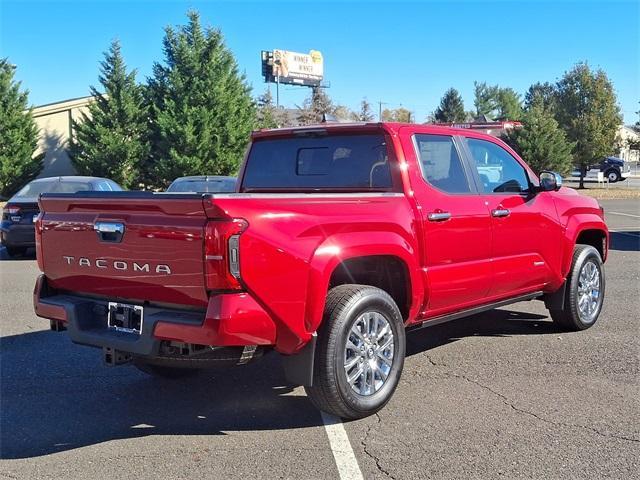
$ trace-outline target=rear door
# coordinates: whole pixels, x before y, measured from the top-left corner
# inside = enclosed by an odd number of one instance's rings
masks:
[[[552,278],[551,266],[558,264],[559,260],[562,231],[559,224],[554,203],[548,192],[534,193],[529,173],[523,164],[498,142],[482,138],[466,138],[465,143],[474,175],[483,199],[490,212],[493,231],[493,237],[491,253],[493,270],[492,286],[487,295],[493,297],[507,297],[543,288]]]
[[[449,135],[415,133],[403,138],[405,155],[414,157],[419,169],[408,169],[414,197],[419,207],[424,257],[422,261],[428,289],[426,308],[422,313],[422,317],[430,317],[469,307],[483,302],[490,286],[491,278],[490,256],[491,252],[491,222],[487,208],[478,194],[470,172],[462,157],[459,143],[456,137]]]
[[[40,253],[49,284],[56,289],[106,298],[204,307],[208,301],[204,282],[203,236],[206,219],[202,197],[198,195],[162,194],[138,195],[132,192],[118,192],[104,193],[93,192],[80,195],[52,194],[41,196],[42,217],[40,227]]]

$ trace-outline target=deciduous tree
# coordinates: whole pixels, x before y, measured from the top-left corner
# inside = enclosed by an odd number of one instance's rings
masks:
[[[603,70],[592,71],[586,63],[580,63],[566,73],[556,86],[557,96],[556,117],[560,125],[565,131],[569,140],[576,143],[574,151],[574,161],[581,171],[580,188],[584,188],[584,177],[590,165],[598,162],[604,157],[611,155],[614,151],[618,129],[622,122],[622,118],[613,85]]]

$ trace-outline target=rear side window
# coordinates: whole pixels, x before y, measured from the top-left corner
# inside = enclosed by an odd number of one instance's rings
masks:
[[[256,140],[252,145],[247,161],[241,191],[342,191],[346,190],[371,191],[387,191],[392,189],[392,180],[385,137],[380,134],[361,134],[359,135],[343,135],[281,138]]]
[[[444,192],[453,194],[468,193],[472,191],[461,160],[451,136],[442,135],[416,134],[415,139],[417,153],[419,158],[423,176],[427,182],[436,188]]]

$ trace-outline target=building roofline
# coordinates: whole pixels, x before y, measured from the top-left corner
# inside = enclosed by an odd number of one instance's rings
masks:
[[[93,100],[93,96],[79,97],[65,100],[46,104],[33,107],[31,111],[34,117],[38,117],[44,115],[63,111],[87,105]]]

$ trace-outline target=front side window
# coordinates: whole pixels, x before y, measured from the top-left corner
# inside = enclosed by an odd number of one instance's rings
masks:
[[[462,162],[453,141],[451,136],[442,135],[416,134],[415,139],[417,152],[421,166],[423,176],[429,184],[441,191],[454,194],[467,193],[471,192],[470,184],[464,170]]]
[[[528,192],[530,188],[528,176],[523,166],[508,152],[500,146],[492,142],[484,140],[471,138],[467,138],[467,144],[470,151],[482,185],[483,189],[485,193],[501,193],[508,192],[519,193]]]

